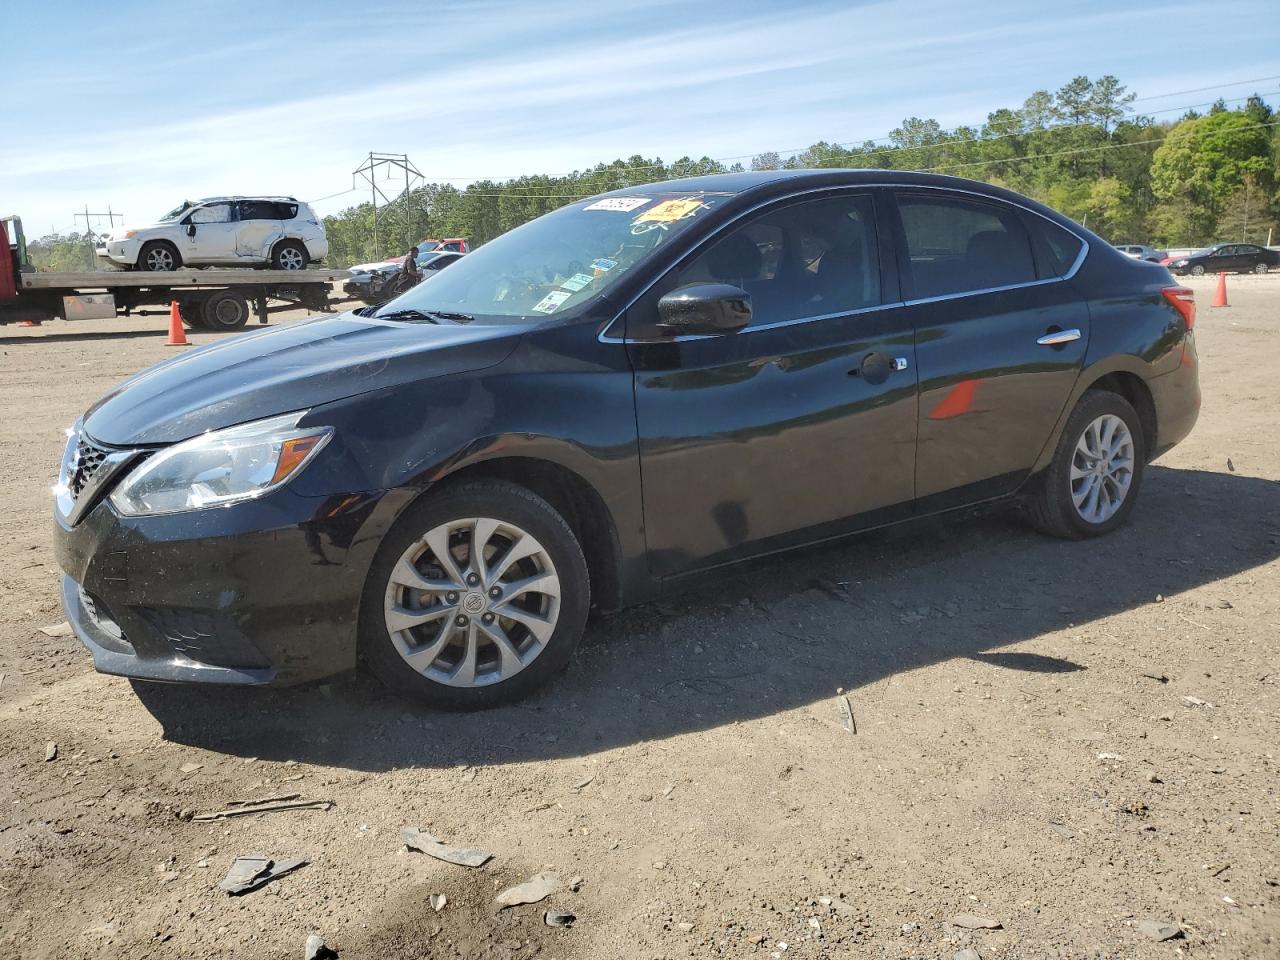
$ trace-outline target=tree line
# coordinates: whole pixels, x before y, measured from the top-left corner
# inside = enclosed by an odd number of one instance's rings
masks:
[[[1280,121],[1257,94],[1235,109],[1220,100],[1203,113],[1191,110],[1175,121],[1134,113],[1135,95],[1110,74],[1095,81],[1080,75],[1055,92],[1036,90],[1018,106],[992,110],[984,124],[946,129],[937,120],[908,117],[885,141],[848,144],[822,141],[789,156],[766,152],[755,156],[748,166],[685,156],[671,162],[637,155],[561,176],[532,175],[504,181],[480,180],[463,187],[428,182],[378,207],[376,250],[373,205],[367,201],[324,218],[330,246],[329,264],[343,266],[397,254],[424,237],[467,237],[474,246],[577,198],[677,177],[744,170],[851,167],[931,171],[990,182],[1035,198],[1112,241],[1183,247],[1222,241],[1268,242],[1280,216]],[[47,267],[86,254],[85,237],[57,234],[31,243],[32,259]]]

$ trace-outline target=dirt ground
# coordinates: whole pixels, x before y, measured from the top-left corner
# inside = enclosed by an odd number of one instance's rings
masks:
[[[1209,309],[1213,278],[1197,280],[1204,408],[1193,436],[1152,467],[1131,525],[1103,541],[1065,544],[1038,537],[1009,516],[923,525],[780,559],[594,624],[565,678],[526,704],[477,715],[441,715],[394,700],[367,678],[284,692],[143,688],[145,703],[126,680],[96,675],[77,641],[38,632],[61,621],[50,541],[49,492],[67,425],[112,383],[174,350],[163,345],[163,317],[0,331],[0,480],[6,493],[0,537],[0,954],[30,958],[299,957],[312,931],[346,958],[509,958],[858,957],[983,958],[1280,957],[1280,276],[1231,278],[1231,308]],[[241,898],[216,888],[237,854],[308,858],[307,866]],[[403,851],[398,830],[408,824],[495,856],[474,871]],[[183,819],[237,800],[286,794],[333,802],[332,809],[287,811],[210,823]],[[565,882],[545,903],[494,912],[494,891],[547,869]],[[1146,919],[1177,926],[1180,938],[1158,943],[1141,930]],[[572,930],[544,925],[545,909],[576,913]],[[842,724],[837,689],[851,701],[857,733]],[[952,921],[967,913],[999,926],[974,931]]]

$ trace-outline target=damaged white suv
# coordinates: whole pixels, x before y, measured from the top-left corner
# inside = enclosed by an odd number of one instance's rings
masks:
[[[290,197],[215,197],[193,202],[188,200],[150,225],[115,228],[97,248],[97,257],[119,267],[149,271],[171,271],[183,266],[265,266],[285,270],[301,270],[327,255],[328,245],[323,225],[310,206]]]

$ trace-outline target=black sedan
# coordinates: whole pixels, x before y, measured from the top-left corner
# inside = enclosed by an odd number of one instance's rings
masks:
[[[294,683],[352,669],[360,655],[394,689],[446,707],[476,708],[520,697],[565,667],[592,610],[644,602],[688,575],[876,527],[988,503],[1015,502],[1040,531],[1080,539],[1109,533],[1131,517],[1147,464],[1189,434],[1200,409],[1192,295],[1159,266],[1130,259],[1054,211],[1000,188],[953,178],[891,171],[792,171],[725,175],[646,185],[567,205],[495,240],[371,314],[322,317],[226,339],[143,371],[102,398],[72,429],[56,490],[55,531],[67,616],[102,671],[143,679],[238,684]]]
[[[1233,244],[1223,243],[1196,251],[1188,256],[1174,259],[1167,266],[1178,275],[1202,275],[1206,273],[1229,272],[1246,272],[1263,274],[1280,266],[1280,253],[1254,244],[1240,243]]]

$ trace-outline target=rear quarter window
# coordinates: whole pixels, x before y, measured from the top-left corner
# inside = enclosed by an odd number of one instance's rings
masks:
[[[1038,276],[1042,279],[1050,279],[1065,276],[1073,267],[1084,245],[1081,239],[1055,223],[1035,214],[1027,213],[1025,217],[1027,229],[1031,237],[1036,256]],[[1121,247],[1122,252],[1141,253],[1141,248]]]
[[[274,204],[276,211],[276,215],[278,219],[286,220],[296,218],[298,211],[298,205],[289,203],[278,202]]]

